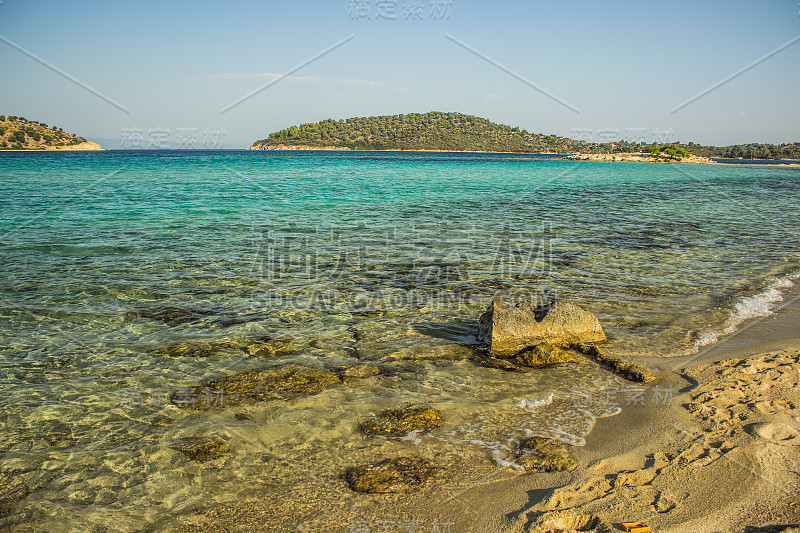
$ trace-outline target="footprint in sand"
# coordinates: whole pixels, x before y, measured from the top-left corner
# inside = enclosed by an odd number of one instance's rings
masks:
[[[754,424],[747,429],[753,434],[756,434],[769,441],[777,444],[795,446],[800,446],[800,431],[784,423],[768,423],[764,424]]]
[[[778,413],[778,412],[791,409],[792,407],[788,402],[782,401],[765,400],[754,403],[755,407],[761,412],[765,414],[770,415]]]
[[[656,512],[661,513],[666,513],[672,510],[677,506],[677,502],[675,497],[670,494],[659,492],[656,498],[652,505]]]
[[[609,494],[612,488],[609,480],[605,479],[596,479],[574,486],[568,486],[555,491],[543,508],[548,511],[568,509],[582,505],[591,501],[595,501]]]
[[[530,531],[537,533],[546,533],[567,531],[590,532],[602,532],[610,530],[597,515],[572,515],[565,513],[546,513],[540,516],[532,526]]]

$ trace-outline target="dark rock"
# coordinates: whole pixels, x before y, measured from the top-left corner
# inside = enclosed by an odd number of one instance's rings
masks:
[[[258,369],[217,379],[210,380],[197,386],[176,392],[172,396],[172,402],[178,406],[202,409],[216,407],[233,406],[268,400],[286,400],[297,397],[316,394],[335,384],[340,383],[339,378],[331,371],[298,363],[292,363],[273,369]]]
[[[498,357],[512,357],[524,349],[541,344],[560,346],[568,346],[579,343],[606,342],[606,337],[598,320],[593,314],[568,301],[556,300],[548,304],[536,306],[530,303],[523,303],[513,306],[506,303],[500,298],[494,298],[486,312],[480,317],[478,336],[479,341],[488,345],[493,356]]]
[[[531,349],[525,350],[516,356],[516,363],[530,367],[538,368],[568,363],[576,362],[575,358],[565,351],[553,346],[541,344],[536,346]]]
[[[237,350],[239,346],[237,342],[224,340],[225,341],[202,341],[179,343],[158,349],[152,352],[153,355],[175,357],[208,357],[217,354]]]
[[[591,344],[580,343],[573,346],[577,350],[593,359],[610,371],[630,381],[647,384],[656,381],[658,378],[654,372],[640,364],[611,356],[599,347]]]
[[[70,431],[69,433],[54,433],[46,435],[45,439],[51,447],[63,449],[73,446],[77,443],[77,440]]]
[[[428,431],[439,427],[444,421],[439,411],[431,407],[424,406],[409,405],[403,408],[383,410],[377,417],[362,422],[360,426],[363,432],[374,435],[381,435],[395,437],[402,437],[413,431]]]
[[[576,468],[577,464],[574,459],[570,456],[567,446],[563,443],[553,439],[541,438],[532,438],[525,441],[521,444],[515,459],[516,464],[520,465],[527,471],[543,472],[560,471],[565,470],[570,471]]]
[[[203,462],[214,459],[221,456],[230,451],[230,446],[226,441],[219,437],[215,436],[206,436],[204,437],[190,437],[182,439],[170,445],[171,448],[182,453],[192,460]]]
[[[206,317],[213,315],[214,313],[210,311],[193,309],[187,309],[167,306],[163,306],[155,309],[138,311],[134,316],[138,316],[161,321],[172,327],[186,323],[195,323],[200,321]]]
[[[399,457],[394,459],[389,459],[373,464],[352,468],[347,472],[346,477],[351,489],[358,492],[371,493],[385,493],[398,492],[408,488],[424,484],[434,479],[439,473],[441,469],[425,458]]]

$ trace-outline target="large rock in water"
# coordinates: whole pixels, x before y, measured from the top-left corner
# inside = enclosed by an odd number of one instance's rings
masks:
[[[607,338],[597,318],[590,312],[569,301],[556,300],[548,304],[536,306],[528,302],[515,305],[508,304],[500,298],[494,298],[489,307],[480,317],[478,337],[479,341],[488,345],[493,356],[508,358],[527,348],[541,344],[561,346],[571,346],[575,344],[605,342]]]

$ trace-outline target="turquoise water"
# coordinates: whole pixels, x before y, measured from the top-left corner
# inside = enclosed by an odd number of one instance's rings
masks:
[[[289,514],[276,502],[270,518],[280,525],[320,519],[317,504],[331,486],[347,491],[339,476],[346,467],[411,448],[444,457],[458,456],[489,467],[505,463],[516,439],[532,434],[553,436],[580,445],[597,417],[617,413],[630,386],[593,367],[516,375],[477,366],[464,352],[473,339],[478,317],[495,294],[513,300],[538,298],[543,291],[579,302],[598,316],[610,338],[608,350],[619,355],[668,357],[696,351],[749,318],[769,314],[800,271],[800,169],[773,167],[625,164],[559,161],[527,155],[370,153],[221,152],[0,153],[0,424],[0,524],[59,530],[111,527],[127,531],[168,528],[197,519],[210,509],[247,501],[265,502],[292,489],[308,504]],[[207,379],[294,360],[332,368],[366,360],[390,366],[395,374],[373,377],[356,387],[335,387],[313,397],[248,406],[246,419],[233,418],[233,411],[185,412],[169,400],[174,392]],[[356,427],[360,418],[408,401],[432,403],[441,409],[449,423],[424,438],[366,443]],[[289,348],[280,358],[254,358],[236,350],[201,358],[166,357],[153,352],[178,342],[231,340],[242,344],[265,335],[281,337]],[[218,433],[233,444],[230,455],[200,466],[168,447],[177,438]],[[267,452],[311,474],[296,480],[297,468],[272,464],[272,483],[249,484]],[[576,391],[595,397],[590,408],[575,401]],[[334,514],[344,521],[355,512],[339,505]]]

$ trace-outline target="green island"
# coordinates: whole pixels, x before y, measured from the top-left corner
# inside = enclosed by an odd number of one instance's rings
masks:
[[[84,138],[71,133],[64,132],[62,128],[49,125],[45,123],[33,120],[29,120],[24,117],[11,115],[0,115],[0,150],[37,150],[74,149],[80,146],[80,149],[99,149],[99,145],[91,143]]]
[[[289,150],[294,149],[472,151],[565,154],[640,154],[677,160],[693,156],[704,157],[759,159],[800,159],[800,143],[780,144],[751,144],[720,147],[678,143],[662,144],[632,143],[624,140],[608,143],[593,143],[552,135],[532,133],[520,128],[494,123],[486,119],[460,113],[429,112],[342,119],[328,119],[315,123],[302,124],[271,133],[264,139],[257,141],[249,148],[255,150]]]

